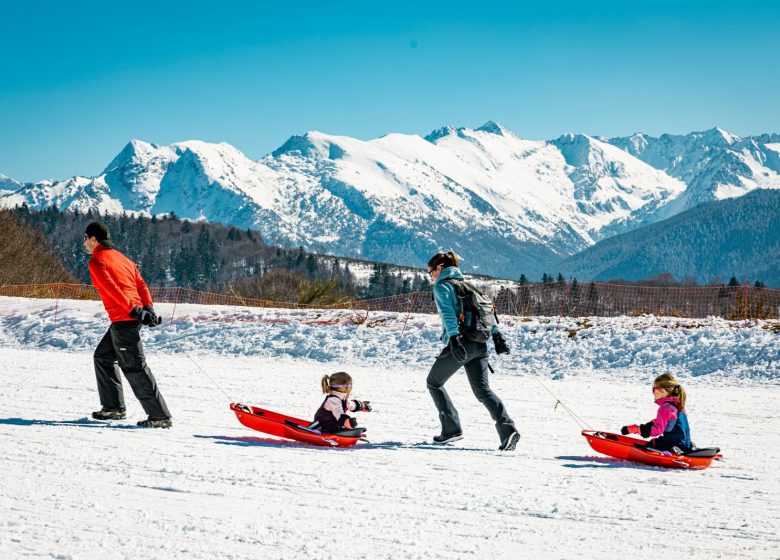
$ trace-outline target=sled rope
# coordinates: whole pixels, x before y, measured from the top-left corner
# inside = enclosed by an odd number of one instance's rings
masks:
[[[562,401],[545,385],[536,377],[534,378],[542,387],[546,391],[556,400],[554,410],[558,411],[557,410],[559,404],[572,418],[583,430],[592,430],[592,428],[578,415]]]
[[[231,398],[222,388],[204,369],[199,366],[195,360],[190,357],[186,352],[181,352],[204,374],[212,383],[229,401],[234,402]]]
[[[234,402],[233,400],[211,376],[186,352],[180,348],[176,350],[189,359],[204,376],[208,378],[211,382],[230,402]],[[192,336],[191,334],[187,334],[176,337],[170,337],[169,333],[169,329],[163,329],[168,343]]]

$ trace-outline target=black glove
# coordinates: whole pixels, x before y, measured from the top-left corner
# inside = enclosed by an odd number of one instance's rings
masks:
[[[354,429],[358,426],[357,420],[353,417],[349,416],[345,414],[342,414],[339,419],[338,422],[341,427],[345,429]]]
[[[456,335],[449,338],[449,348],[452,355],[456,362],[460,364],[464,364],[468,359],[468,353],[463,343],[463,339],[461,335]]]
[[[372,408],[370,402],[370,401],[353,400],[354,406],[354,412],[360,411],[371,412]]]
[[[152,306],[139,307],[141,306],[136,306],[130,311],[130,316],[136,319],[146,326],[153,327],[160,325],[162,320],[155,312]]]
[[[159,326],[162,322],[162,318],[157,314],[152,306],[144,306],[144,311],[148,312],[147,322],[142,321],[143,324],[149,327],[154,327]]]
[[[500,332],[496,332],[492,334],[492,338],[496,354],[510,354],[511,351],[506,342],[504,338]]]

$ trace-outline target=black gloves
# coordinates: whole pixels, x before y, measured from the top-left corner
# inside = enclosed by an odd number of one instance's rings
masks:
[[[450,337],[448,345],[451,353],[456,362],[460,364],[464,364],[468,359],[468,353],[463,343],[463,339],[461,335],[457,335]]]
[[[504,338],[500,332],[496,332],[492,334],[492,338],[496,354],[510,354],[511,351],[506,342]]]
[[[130,316],[136,319],[146,326],[153,327],[160,325],[163,319],[157,315],[152,306],[144,306],[143,308],[139,306],[135,306],[130,312]]]
[[[343,413],[338,420],[339,425],[344,429],[355,429],[358,424],[356,418],[349,416]]]
[[[371,406],[370,401],[365,401],[353,400],[354,406],[354,411],[356,412],[360,411],[369,412],[373,411]]]
[[[631,425],[627,426],[623,426],[621,429],[621,434],[623,435],[636,434],[640,434],[640,430],[639,426],[635,425]]]

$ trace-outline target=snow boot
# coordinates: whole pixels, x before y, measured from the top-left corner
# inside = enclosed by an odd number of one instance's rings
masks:
[[[443,444],[459,440],[463,438],[462,433],[458,433],[454,434],[446,435],[443,434],[435,436],[433,438],[434,443]]]
[[[149,418],[148,419],[140,421],[136,424],[140,427],[151,428],[172,428],[172,418],[159,419],[155,419]]]
[[[92,413],[92,418],[99,420],[120,420],[126,418],[126,409],[124,408],[117,409],[111,410],[102,407],[100,411],[96,411]]]
[[[502,451],[511,451],[515,450],[517,444],[520,438],[520,434],[515,431],[508,435],[507,438],[502,441],[499,450]]]

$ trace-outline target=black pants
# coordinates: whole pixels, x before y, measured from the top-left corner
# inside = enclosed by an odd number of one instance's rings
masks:
[[[125,408],[122,384],[119,369],[123,372],[133,391],[148,416],[153,419],[163,419],[172,417],[165,402],[159,391],[155,379],[146,363],[140,336],[141,323],[136,321],[113,322],[94,352],[94,362],[101,405],[106,409],[113,410]]]
[[[516,429],[502,402],[489,387],[488,378],[487,344],[464,341],[470,360],[463,364],[473,392],[477,399],[486,407],[495,423],[496,428],[502,441]],[[433,365],[427,378],[427,386],[437,408],[442,427],[442,434],[447,435],[462,433],[458,413],[443,386],[451,376],[459,370],[461,366],[452,356],[447,346],[439,355]]]

